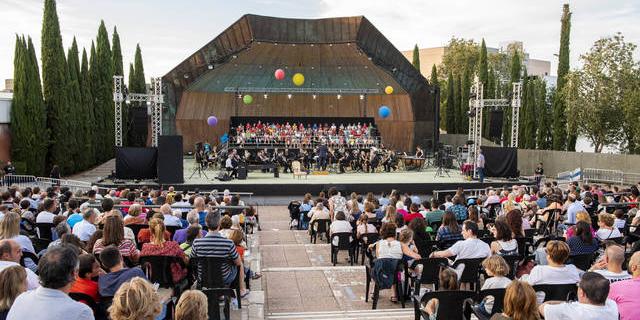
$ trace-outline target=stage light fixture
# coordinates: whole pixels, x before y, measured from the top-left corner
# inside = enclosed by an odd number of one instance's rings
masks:
[[[265,100],[266,99],[268,98],[268,94],[265,93],[263,96]]]
[[[126,101],[125,99],[125,102],[128,106],[131,102],[128,98]]]
[[[312,97],[314,100],[317,98],[316,94],[313,94]]]
[[[208,67],[209,70],[211,70],[215,67],[213,65],[209,64]]]
[[[148,107],[149,106],[151,105],[151,101],[147,101],[146,103]]]
[[[360,97],[360,100],[364,100],[364,95],[361,94],[359,97]]]
[[[188,74],[184,74],[184,78],[186,79],[190,77],[189,76]]]
[[[337,95],[337,99],[341,99],[342,96],[339,94]]]
[[[292,98],[292,94],[288,94],[287,96],[289,100],[290,99]]]

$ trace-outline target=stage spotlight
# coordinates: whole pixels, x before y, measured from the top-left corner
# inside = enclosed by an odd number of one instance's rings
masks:
[[[288,94],[287,96],[289,100],[290,99],[292,98],[292,94]]]
[[[190,77],[189,76],[188,74],[184,74],[184,78],[186,79]]]
[[[268,94],[265,93],[263,96],[265,100],[266,99],[268,98]]]
[[[125,99],[125,102],[128,106],[131,102],[128,98],[126,101]]]
[[[151,101],[147,101],[146,103],[148,107],[149,106],[151,105]]]
[[[315,100],[317,96],[314,94],[313,93],[312,98]]]
[[[238,94],[237,97],[238,99],[242,99],[243,98],[242,94]]]
[[[209,70],[211,70],[215,67],[213,65],[209,64],[208,67]]]
[[[359,97],[360,97],[360,100],[364,100],[364,95],[361,94]]]
[[[337,99],[341,99],[341,95],[339,93],[337,96]]]

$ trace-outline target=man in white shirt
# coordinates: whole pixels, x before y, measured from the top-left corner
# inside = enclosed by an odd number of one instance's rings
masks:
[[[491,251],[489,245],[483,241],[477,238],[478,226],[475,222],[468,220],[463,222],[462,230],[462,234],[465,240],[456,242],[453,246],[446,250],[433,252],[430,257],[437,258],[446,258],[456,256],[456,260],[464,259],[485,258],[491,256]]]
[[[596,262],[589,270],[601,274],[612,283],[614,282],[631,279],[631,275],[626,271],[621,269],[625,259],[624,253],[624,248],[618,245],[609,245],[605,250],[603,258]]]
[[[577,201],[576,200],[576,196],[572,193],[570,193],[567,198],[567,203],[565,204],[567,208],[567,218],[566,222],[569,224],[576,224],[577,221],[576,218],[577,213],[581,211],[585,211],[585,210],[581,203]]]
[[[53,220],[55,216],[54,212],[56,208],[56,200],[48,198],[46,199],[45,199],[43,203],[44,211],[40,212],[37,216],[36,219],[36,223],[53,223]]]
[[[181,228],[182,224],[179,217],[174,216],[172,212],[171,207],[169,204],[165,204],[161,206],[160,210],[164,217],[164,222],[165,226],[177,226]]]
[[[15,266],[20,266],[20,260],[22,256],[22,249],[19,243],[13,240],[8,239],[4,240],[0,240],[0,271],[1,271],[8,267]],[[24,268],[27,274],[27,289],[30,290],[34,289],[40,286],[38,277],[32,270],[28,268]]]
[[[582,277],[577,290],[578,302],[571,302],[549,301],[539,306],[539,312],[546,319],[555,319],[606,320],[617,320],[619,315],[617,305],[613,300],[607,299],[610,288],[610,284],[608,280],[598,273],[592,272],[587,272]]]
[[[478,175],[480,184],[481,183],[483,183],[484,179],[485,158],[481,148],[479,150],[478,158],[477,156],[476,168]]]
[[[91,236],[95,233],[97,229],[95,225],[95,221],[97,217],[97,215],[93,209],[86,209],[83,214],[83,220],[75,224],[73,227],[72,233],[78,237],[82,241],[86,241],[90,240]]]

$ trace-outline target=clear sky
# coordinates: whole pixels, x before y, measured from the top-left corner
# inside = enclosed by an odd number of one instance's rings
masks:
[[[562,2],[549,0],[526,1],[522,0],[451,0],[439,1],[417,0],[252,0],[223,1],[219,0],[58,0],[58,11],[65,51],[75,35],[80,47],[90,48],[91,40],[95,38],[100,19],[104,19],[110,33],[116,25],[121,38],[126,74],[137,43],[141,45],[147,78],[163,75],[213,38],[244,14],[250,13],[283,17],[307,18],[364,15],[400,50],[410,50],[416,42],[420,47],[442,46],[453,36],[480,40],[484,37],[489,47],[498,47],[499,43],[510,40],[524,41],[525,49],[532,58],[552,61],[552,75],[556,72],[557,57]],[[579,55],[589,49],[595,40],[621,31],[628,41],[640,44],[640,0],[624,1],[581,0],[570,2],[572,12],[571,63],[574,68],[579,65]],[[16,33],[32,36],[39,56],[43,0],[0,0],[0,79],[13,78],[13,54]]]

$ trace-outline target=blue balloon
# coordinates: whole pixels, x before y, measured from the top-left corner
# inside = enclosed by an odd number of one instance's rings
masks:
[[[226,134],[220,137],[221,144],[222,143],[226,143],[229,139],[228,135]]]
[[[383,106],[380,107],[378,111],[378,115],[383,119],[388,117],[391,115],[391,111],[389,107],[383,105]]]

